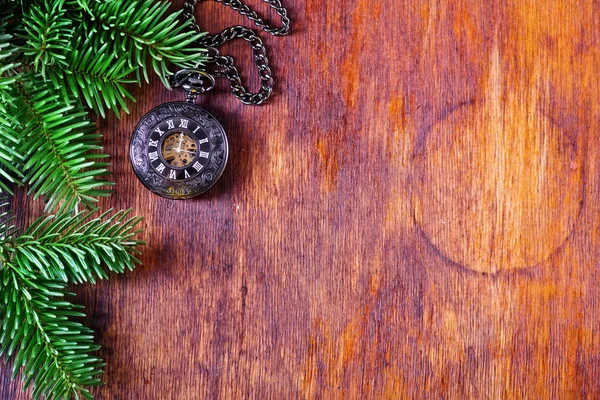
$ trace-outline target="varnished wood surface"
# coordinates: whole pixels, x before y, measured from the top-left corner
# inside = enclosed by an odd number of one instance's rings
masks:
[[[106,363],[106,385],[96,392],[99,399],[437,399],[592,399],[600,397],[600,313],[598,163],[600,36],[600,5],[597,1],[529,0],[492,2],[481,0],[349,0],[342,2],[286,1],[294,21],[293,35],[284,39],[266,38],[277,79],[276,96],[263,108],[244,107],[223,88],[201,101],[222,121],[230,137],[231,161],[221,181],[205,197],[177,203],[153,196],[136,179],[127,159],[130,133],[141,115],[162,102],[181,99],[181,93],[166,92],[157,81],[134,92],[138,102],[121,122],[112,117],[99,123],[107,150],[112,156],[116,193],[102,206],[131,207],[146,218],[144,238],[149,242],[138,270],[93,286],[77,287],[78,301],[86,306],[88,323],[96,330]],[[197,14],[205,28],[213,31],[243,20],[216,3],[202,3]],[[18,383],[9,384],[3,368],[0,383],[0,398],[24,399]],[[245,45],[227,47],[247,72],[251,62]],[[21,222],[37,216],[37,204],[17,209]]]

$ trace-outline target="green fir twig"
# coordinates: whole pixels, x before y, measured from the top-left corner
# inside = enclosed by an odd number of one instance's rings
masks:
[[[130,216],[129,211],[106,212],[94,217],[98,199],[110,195],[109,166],[89,110],[105,117],[109,109],[119,116],[134,99],[126,86],[149,80],[148,71],[153,70],[168,88],[169,63],[184,67],[201,67],[206,60],[207,50],[195,44],[203,36],[179,21],[180,13],[168,13],[170,2],[149,0],[0,0],[0,194],[11,193],[14,186],[27,185],[29,195],[46,201],[46,211],[55,214],[42,217],[23,231],[15,227],[5,204],[0,206],[0,353],[12,366],[13,378],[21,373],[25,388],[33,385],[33,398],[60,399],[93,398],[89,388],[99,384],[104,362],[95,354],[98,348],[89,329],[73,319],[82,317],[81,307],[65,300],[71,295],[66,289],[67,285],[108,278],[109,272],[122,273],[138,264],[139,247],[145,243],[137,239],[140,218]]]

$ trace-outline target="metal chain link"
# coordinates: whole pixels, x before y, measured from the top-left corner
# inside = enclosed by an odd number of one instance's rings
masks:
[[[232,93],[243,103],[249,105],[261,105],[271,96],[273,89],[273,78],[266,50],[260,38],[253,29],[238,25],[226,29],[215,35],[206,35],[196,43],[208,48],[210,61],[222,69],[215,72],[214,77],[227,77]],[[256,93],[251,93],[243,85],[238,71],[232,57],[220,55],[217,49],[225,43],[238,38],[244,39],[252,49],[255,63],[258,70],[261,82],[261,89]],[[282,24],[280,28],[270,26],[254,11],[239,0],[214,0],[231,8],[247,18],[264,31],[274,36],[283,36],[289,34],[291,22],[284,7],[279,0],[263,0],[280,16]],[[201,29],[195,19],[194,8],[199,0],[184,0],[182,18],[186,20],[192,19],[192,29],[200,33]]]

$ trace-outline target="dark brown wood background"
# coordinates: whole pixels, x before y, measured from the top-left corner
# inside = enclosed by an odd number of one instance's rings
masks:
[[[182,93],[164,91],[157,80],[133,93],[140,100],[122,121],[112,117],[99,123],[107,150],[112,156],[116,192],[103,207],[130,208],[145,218],[143,267],[97,285],[76,288],[107,362],[104,387],[96,391],[98,399],[283,399],[302,398],[553,399],[600,398],[600,232],[598,138],[600,115],[600,3],[596,0],[498,1],[473,0],[285,1],[295,22],[289,38],[266,38],[277,80],[275,96],[264,108],[241,106],[223,87],[200,102],[215,113],[230,134],[231,160],[221,181],[206,195],[192,201],[169,201],[150,194],[136,179],[128,161],[129,136],[139,117],[161,102],[182,99]],[[217,3],[202,3],[197,14],[205,28],[212,31],[245,21]],[[247,47],[242,42],[228,47],[249,79],[256,80]],[[24,399],[18,383],[8,383],[4,366],[0,380],[0,398]],[[38,203],[17,210],[21,222],[39,215]],[[248,2],[265,11],[257,0]]]

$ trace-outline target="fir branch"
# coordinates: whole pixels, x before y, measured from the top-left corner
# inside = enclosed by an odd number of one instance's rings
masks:
[[[44,396],[49,399],[92,398],[86,386],[100,384],[98,377],[102,372],[103,360],[91,354],[99,348],[93,344],[92,331],[69,318],[82,316],[80,308],[66,301],[65,282],[94,282],[107,277],[108,272],[123,272],[136,266],[141,242],[135,238],[140,218],[130,218],[128,210],[92,217],[90,212],[72,214],[79,204],[92,208],[98,197],[109,195],[106,155],[101,154],[100,138],[84,110],[84,104],[103,116],[107,109],[127,111],[127,99],[134,100],[125,88],[127,83],[147,81],[149,64],[168,87],[168,62],[184,67],[195,67],[206,61],[206,49],[194,43],[204,35],[189,29],[189,23],[178,22],[179,13],[168,14],[169,2],[149,0],[0,0],[0,165],[0,192],[9,191],[11,183],[25,183],[30,186],[29,193],[46,201],[46,210],[57,211],[58,215],[39,219],[21,234],[13,225],[10,216],[0,204],[0,355],[13,362],[13,377],[21,371],[26,388],[33,383],[35,399]]]
[[[126,58],[116,58],[111,54],[107,52],[109,45],[105,44],[100,48],[94,48],[91,36],[83,44],[80,48],[73,49],[68,55],[64,65],[58,65],[54,68],[49,68],[49,77],[55,88],[60,91],[66,99],[73,95],[84,98],[88,106],[103,117],[106,116],[105,107],[113,110],[120,117],[120,107],[129,113],[125,99],[135,100],[125,88],[125,84],[137,82],[129,77],[135,69],[126,67]]]
[[[0,178],[0,193],[6,192],[13,194],[10,188],[6,183],[6,181],[13,184],[18,183],[23,176],[19,169],[15,166],[21,163],[22,159],[22,155],[17,149],[19,142],[19,134],[12,128],[15,124],[14,118],[8,111],[8,107],[12,106],[12,97],[8,94],[19,77],[16,68],[20,65],[13,60],[17,50],[12,44],[13,36],[5,32],[5,24],[0,23],[0,135]]]
[[[104,364],[100,358],[93,355],[100,347],[93,343],[93,332],[79,323],[69,319],[73,317],[85,317],[80,311],[83,308],[65,301],[64,297],[72,294],[65,291],[65,285],[54,281],[30,278],[21,274],[17,266],[3,260],[0,271],[1,280],[0,317],[3,323],[0,327],[0,355],[13,362],[12,373],[13,380],[21,369],[25,388],[33,384],[33,398],[43,396],[47,399],[93,398],[86,386],[101,385],[99,378]]]
[[[102,264],[112,271],[121,272],[126,268],[132,269],[137,260],[134,256],[139,253],[137,247],[145,243],[133,238],[140,232],[135,229],[141,218],[129,218],[130,211],[121,211],[109,216],[107,212],[94,219],[89,218],[91,213],[40,218],[29,227],[23,234],[19,234],[7,209],[8,204],[1,204],[0,209],[0,322],[0,356],[13,363],[12,374],[13,380],[21,370],[25,388],[34,384],[33,398],[43,396],[48,399],[94,398],[86,387],[102,384],[98,378],[104,365],[101,359],[93,355],[100,347],[93,343],[93,331],[69,318],[86,316],[79,311],[81,307],[65,301],[65,284],[58,281],[67,277],[80,282],[106,277]]]
[[[189,28],[189,23],[180,23],[179,18],[180,12],[168,14],[169,2],[149,0],[134,0],[130,1],[103,1],[89,2],[90,14],[81,13],[80,7],[73,8],[74,18],[80,18],[82,23],[78,24],[77,32],[81,35],[89,35],[98,48],[110,43],[115,58],[127,58],[129,68],[135,68],[137,80],[141,81],[139,69],[148,82],[147,63],[151,59],[152,67],[163,83],[168,87],[168,76],[171,74],[166,63],[170,62],[181,67],[195,67],[205,62],[207,58],[207,51],[204,47],[190,46],[206,34],[195,32]]]
[[[95,2],[99,0],[67,0],[67,4],[73,5],[72,9],[77,10],[78,8],[82,11],[89,14],[91,13],[90,2]]]
[[[80,203],[91,209],[99,196],[108,196],[111,191],[105,187],[114,185],[102,179],[108,174],[106,167],[110,164],[98,160],[109,157],[103,154],[92,153],[102,149],[99,140],[101,136],[95,133],[95,124],[86,119],[87,113],[74,105],[72,100],[65,105],[61,97],[45,86],[42,81],[29,74],[15,85],[14,95],[17,101],[12,113],[19,122],[18,129],[22,130],[22,138],[20,148],[25,160],[23,165],[24,181],[30,185],[30,193],[35,192],[35,198],[45,195],[46,210],[53,210],[59,207],[59,212],[72,210]]]
[[[67,17],[66,19],[64,6],[65,0],[48,0],[39,5],[32,5],[28,13],[24,15],[23,22],[23,26],[26,33],[24,37],[27,44],[20,49],[27,58],[27,63],[33,65],[35,70],[39,72],[45,77],[46,70],[46,66],[57,65],[66,65],[65,49],[69,49],[69,43],[73,35],[72,21]]]
[[[67,103],[72,96],[84,98],[89,107],[102,116],[106,117],[105,108],[112,109],[119,116],[121,107],[128,113],[125,97],[135,101],[123,85],[137,81],[127,78],[135,69],[125,67],[127,60],[123,56],[120,60],[111,52],[107,51],[108,43],[98,49],[93,43],[93,39],[84,34],[75,34],[71,24],[73,20],[65,15],[65,0],[48,0],[41,6],[33,5],[28,15],[24,16],[24,28],[26,33],[23,37],[28,43],[20,49],[25,56],[25,62],[34,66],[34,70],[41,73],[42,77],[48,77],[56,90],[62,93]]]
[[[19,269],[30,276],[39,275],[46,279],[78,282],[94,282],[98,279],[108,278],[105,268],[112,272],[121,273],[127,269],[132,270],[139,261],[136,257],[140,252],[137,248],[145,243],[133,238],[142,230],[136,230],[137,225],[142,219],[138,217],[129,217],[130,210],[117,212],[110,216],[110,210],[95,218],[90,220],[91,212],[84,212],[74,215],[63,214],[56,217],[52,216],[38,219],[20,237],[13,234],[0,240],[0,256],[16,264]]]

